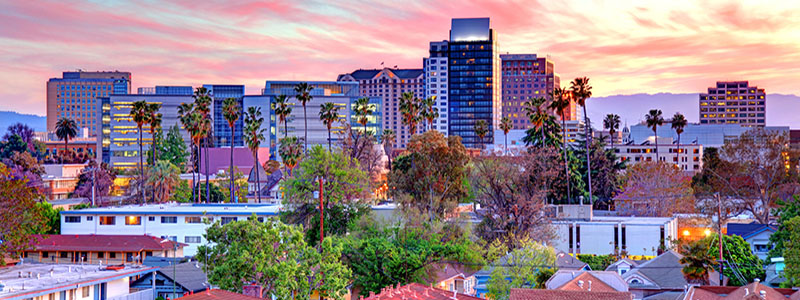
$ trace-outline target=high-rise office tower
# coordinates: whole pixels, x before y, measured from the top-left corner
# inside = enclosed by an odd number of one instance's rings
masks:
[[[436,97],[436,108],[439,112],[438,118],[434,121],[433,128],[445,135],[448,135],[448,74],[448,41],[430,42],[429,52],[430,56],[423,61],[425,73],[425,97]]]
[[[243,98],[245,91],[245,85],[229,85],[209,84],[204,86],[212,96],[213,102],[212,116],[213,120],[213,140],[215,147],[230,147],[231,133],[231,128],[228,123],[223,114],[223,102],[228,98],[235,98],[240,108],[243,107]],[[234,123],[234,133],[233,142],[235,147],[239,147],[243,146],[243,116],[244,110],[242,109],[240,118]]]
[[[382,106],[383,128],[392,130],[396,136],[394,143],[395,148],[404,149],[411,136],[408,126],[404,125],[402,115],[399,110],[399,99],[404,92],[413,92],[416,97],[423,98],[425,95],[425,87],[424,74],[422,69],[409,69],[385,68],[383,69],[371,69],[367,70],[361,69],[350,73],[338,75],[337,81],[350,82],[354,81],[359,83],[359,97],[377,97],[381,99]],[[422,126],[418,126],[418,132],[422,130]]]
[[[513,129],[528,129],[533,127],[523,108],[524,103],[534,98],[541,97],[547,100],[548,105],[551,101],[551,94],[554,88],[560,86],[560,78],[554,71],[554,64],[552,60],[546,57],[539,57],[535,54],[506,54],[500,56],[502,67],[502,117],[507,117],[512,121]],[[565,114],[565,120],[576,120],[576,105],[572,101]]]
[[[431,92],[425,96],[435,95],[442,100],[446,100],[446,111],[439,121],[446,120],[448,135],[460,136],[464,145],[470,148],[476,148],[483,144],[492,144],[494,139],[494,129],[498,126],[502,107],[500,77],[500,60],[498,55],[496,34],[490,26],[489,18],[452,19],[449,41],[431,43],[430,56],[426,61],[427,75],[437,79],[437,87],[432,87],[433,80],[426,89]],[[488,125],[488,133],[481,139],[475,132],[475,124],[481,119]],[[439,67],[442,59],[446,58],[446,71],[437,66],[436,75],[431,75],[434,60]],[[446,88],[441,88],[439,78],[447,76]]]
[[[709,87],[707,93],[701,93],[699,96],[699,106],[700,124],[737,124],[750,127],[762,127],[766,125],[765,119],[766,95],[764,89],[760,89],[756,86],[750,86],[748,81],[720,81],[716,83],[716,87]]]
[[[53,132],[59,118],[69,118],[75,120],[80,130],[87,130],[90,136],[94,136],[98,127],[96,111],[97,97],[107,97],[112,94],[128,94],[131,90],[131,73],[114,71],[104,72],[73,71],[75,72],[63,72],[62,78],[50,78],[47,83],[47,132]]]

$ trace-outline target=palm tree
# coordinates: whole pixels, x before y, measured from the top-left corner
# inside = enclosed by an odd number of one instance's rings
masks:
[[[474,125],[474,131],[477,136],[478,136],[479,140],[479,145],[480,143],[482,148],[483,146],[483,142],[482,144],[483,139],[488,133],[489,129],[486,121],[481,119],[482,120],[477,120],[475,124]]]
[[[579,77],[571,81],[571,95],[578,105],[582,106],[584,114],[585,132],[585,142],[587,165],[587,173],[589,196],[589,202],[593,207],[592,175],[591,177],[592,170],[591,167],[590,151],[589,147],[591,140],[590,129],[591,125],[588,116],[586,108],[586,102],[592,95],[591,86],[589,83],[589,78],[585,77]]]
[[[277,117],[278,115],[278,121],[284,123],[284,138],[286,138],[288,134],[288,117],[292,112],[292,108],[288,102],[288,97],[285,95],[279,95],[275,97],[275,101],[271,104],[271,108],[274,112]]]
[[[304,113],[304,121],[305,123],[304,128],[305,132],[304,143],[304,148],[307,152],[307,146],[308,138],[307,136],[308,132],[307,123],[306,104],[311,101],[313,97],[310,93],[313,87],[304,82],[296,84],[294,89],[297,94],[296,95],[297,100],[302,104]]]
[[[671,128],[675,130],[678,136],[677,154],[678,164],[680,167],[680,155],[681,135],[684,131],[684,129],[688,123],[686,119],[680,112],[676,112],[673,117],[671,121]]]
[[[64,154],[66,155],[68,151],[68,143],[70,139],[74,138],[77,134],[78,129],[77,124],[74,120],[62,117],[58,120],[56,124],[55,131],[57,137],[65,142],[65,147]],[[61,156],[61,163],[64,164],[64,156]]]
[[[658,126],[663,125],[664,120],[662,115],[662,111],[657,109],[651,109],[647,115],[645,115],[646,125],[654,131],[655,139],[655,148],[656,162],[660,161],[659,160],[658,147],[658,141],[657,130]]]
[[[147,111],[149,115],[150,132],[152,141],[151,144],[151,152],[153,153],[152,164],[154,164],[157,160],[157,150],[155,138],[155,134],[157,130],[161,129],[163,115],[159,111],[162,105],[158,103],[152,103],[148,105],[148,109]]]
[[[408,126],[409,126],[409,135],[414,135],[416,132],[416,128],[419,118],[420,103],[419,99],[415,97],[413,92],[404,92],[399,99],[399,109],[402,115],[402,122]]]
[[[571,91],[565,88],[559,87],[555,87],[551,95],[551,102],[548,108],[557,113],[561,120],[563,134],[562,135],[562,146],[564,157],[565,174],[567,178],[567,201],[571,201],[571,186],[570,173],[568,163],[568,159],[567,134],[565,122],[566,120],[566,111],[570,108],[572,99],[571,98]]]
[[[197,198],[199,195],[199,187],[198,182],[200,177],[199,172],[199,154],[200,156],[199,146],[198,123],[194,121],[195,112],[193,103],[183,103],[179,105],[178,110],[179,119],[185,130],[189,133],[192,153],[192,192],[193,202],[197,202]],[[197,173],[197,179],[195,179],[195,173]]]
[[[537,97],[531,99],[523,104],[523,111],[525,111],[532,124],[534,125],[535,129],[540,131],[541,145],[545,145],[545,137],[544,126],[549,116],[547,112],[546,99],[541,97]]]
[[[392,164],[392,148],[393,144],[395,141],[396,136],[393,130],[389,129],[384,129],[382,136],[382,140],[384,149],[387,155],[389,164],[389,170],[391,170]]]
[[[508,153],[507,136],[509,132],[512,128],[513,126],[511,120],[507,117],[503,117],[501,120],[499,127],[504,133],[504,135],[505,153]]]
[[[620,119],[619,115],[613,114],[607,114],[607,115],[603,121],[603,125],[604,129],[607,129],[611,138],[610,139],[611,147],[613,151],[614,147],[615,134],[619,128],[620,123]]]
[[[682,272],[687,282],[693,284],[707,285],[709,282],[709,274],[708,270],[714,268],[717,264],[717,262],[713,256],[708,253],[708,248],[704,246],[699,242],[692,242],[682,246],[684,256],[678,261],[683,265]]]
[[[289,137],[281,139],[280,143],[279,154],[283,161],[284,165],[289,171],[289,176],[292,176],[292,170],[296,167],[300,160],[302,156],[303,151],[302,146],[297,137]]]
[[[368,117],[374,113],[373,105],[369,103],[369,97],[363,97],[358,99],[357,99],[355,103],[353,104],[354,108],[353,109],[355,113],[357,118],[357,122],[364,127],[364,131],[365,137],[368,132],[367,127]]]
[[[205,166],[206,172],[205,176],[206,196],[205,201],[208,202],[210,195],[209,172],[209,159],[208,151],[210,140],[212,133],[211,107],[213,100],[207,89],[203,87],[198,87],[193,96],[195,100],[195,109],[196,115],[194,119],[198,124],[198,133],[201,139],[199,139],[201,147],[205,149]]]
[[[164,202],[169,200],[174,189],[180,181],[180,171],[177,166],[166,160],[159,160],[148,169],[146,183],[153,189],[154,197],[154,202]]]
[[[431,96],[421,101],[421,116],[427,121],[428,131],[433,129],[434,120],[439,117],[439,113],[435,106],[436,102],[436,96]]]
[[[141,195],[141,200],[144,205],[146,201],[144,194],[144,189],[143,185],[145,176],[144,177],[143,158],[143,142],[142,131],[143,125],[149,123],[149,106],[144,100],[140,100],[133,103],[129,114],[137,125],[139,136],[139,150],[140,162],[139,167],[140,171],[139,188]]]
[[[235,198],[234,191],[234,186],[233,155],[234,142],[235,124],[237,120],[241,117],[242,113],[241,107],[240,107],[236,98],[228,98],[223,101],[222,111],[223,115],[229,126],[231,133],[230,142],[230,170],[229,174],[231,174],[230,179],[230,198],[233,202]],[[238,203],[238,200],[234,201]]]
[[[258,168],[260,167],[260,162],[258,158],[258,151],[260,144],[265,138],[264,133],[265,129],[261,128],[263,124],[264,120],[261,116],[260,107],[250,106],[245,116],[245,126],[243,135],[244,141],[248,148],[250,149],[254,159],[254,165],[256,177],[256,188],[257,202],[260,203],[260,181]]]
[[[321,121],[326,125],[328,132],[328,139],[329,153],[331,150],[331,134],[332,126],[334,122],[338,121],[340,117],[338,111],[341,107],[336,105],[330,101],[325,103],[321,104],[319,115]]]

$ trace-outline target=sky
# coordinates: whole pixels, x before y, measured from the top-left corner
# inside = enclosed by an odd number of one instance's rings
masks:
[[[549,1],[545,0],[499,1],[466,0],[452,1],[358,1],[229,1],[225,0],[127,1],[34,1],[0,0],[0,110],[45,115],[46,80],[75,69],[131,71],[133,87],[164,85],[196,85],[211,83],[245,84],[250,95],[259,93],[266,80],[335,80],[337,75],[361,68],[380,68],[383,61],[387,67],[420,68],[430,42],[448,38],[451,17],[490,17],[493,29],[497,32],[500,53],[532,53],[551,56],[564,85],[577,76],[589,76],[595,96],[667,92],[680,93],[701,92],[718,80],[748,80],[771,93],[800,94],[800,1]]]

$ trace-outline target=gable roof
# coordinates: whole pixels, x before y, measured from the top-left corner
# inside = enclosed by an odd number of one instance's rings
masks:
[[[572,256],[560,250],[556,255],[556,263],[555,261],[556,267],[560,270],[579,270],[584,268],[589,269],[588,264],[583,262]]]
[[[174,280],[179,285],[190,291],[201,291],[207,288],[204,283],[208,282],[206,275],[203,271],[203,265],[192,262],[188,262],[175,265],[173,271],[173,266],[162,266],[158,272],[170,280]],[[173,275],[174,271],[175,276],[174,278]]]
[[[613,263],[606,268],[605,271],[612,271],[617,272],[618,270],[619,265],[624,262],[631,266],[631,269],[639,265],[639,262],[633,260],[626,257],[623,258]]]
[[[88,235],[37,235],[30,241],[37,241],[29,243],[26,250],[49,251],[85,251],[90,252],[94,251],[107,252],[107,251],[120,252],[156,251],[171,250],[175,247],[184,247],[188,244],[171,241],[162,242],[164,239],[146,235],[98,235],[90,234]]]
[[[268,197],[270,191],[273,187],[279,183],[283,176],[282,171],[279,169],[275,171],[270,174],[266,174],[265,169],[260,165],[256,165],[255,168],[251,168],[251,170],[248,176],[248,183],[255,185],[256,179],[256,172],[258,172],[258,179],[262,185],[260,187],[262,196],[267,195]]]
[[[480,298],[426,286],[418,283],[411,283],[406,285],[394,287],[391,286],[383,288],[380,293],[376,294],[372,291],[368,297],[361,297],[361,299],[368,300],[404,300],[408,299],[429,300],[479,300]]]
[[[176,299],[189,300],[215,300],[219,299],[242,300],[249,300],[262,299],[245,295],[224,290],[216,289],[212,289],[207,291],[199,292],[181,297]]]
[[[600,292],[553,290],[533,289],[524,289],[512,288],[510,292],[509,300],[582,300],[586,299],[599,300],[633,300],[633,295],[629,292]]]
[[[477,271],[469,268],[463,267],[457,264],[445,263],[437,264],[432,267],[436,270],[431,276],[429,282],[434,283],[438,283],[455,277],[459,277],[468,278],[474,275]]]
[[[780,299],[796,299],[800,298],[800,292],[790,289],[777,289],[764,285],[759,282],[754,282],[747,285],[738,287],[734,286],[691,286],[687,292],[684,299],[691,300],[745,299],[775,300]]]
[[[628,285],[617,272],[603,271],[580,271],[558,270],[545,284],[547,289],[567,290],[580,291],[607,292],[628,291]]]
[[[766,224],[759,224],[754,222],[749,224],[733,223],[729,223],[727,226],[727,235],[736,235],[741,236],[744,240],[756,234],[766,231],[775,232],[776,228],[770,225]]]
[[[673,251],[668,251],[658,256],[641,264],[622,275],[623,279],[628,283],[630,289],[645,289],[668,290],[682,290],[687,284],[682,272],[683,267],[679,261],[683,256]],[[650,282],[639,284],[631,284],[632,277],[640,277]]]

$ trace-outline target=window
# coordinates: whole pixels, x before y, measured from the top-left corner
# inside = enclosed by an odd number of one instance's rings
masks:
[[[93,216],[87,216],[86,219],[88,221],[93,221]]]
[[[189,224],[193,224],[202,223],[202,221],[201,217],[185,217],[185,223]]]
[[[85,298],[89,297],[90,289],[90,287],[88,286],[84,286],[83,288],[82,286],[82,291],[81,293],[83,298]]]
[[[101,216],[99,217],[100,225],[115,225],[115,216]]]
[[[79,216],[66,216],[65,218],[65,222],[68,223],[80,223],[81,221],[81,217]]]
[[[177,223],[177,217],[173,216],[169,217],[161,217],[161,223],[166,223],[173,224]]]
[[[59,255],[60,253],[60,258],[68,258],[68,254],[70,253],[66,252],[60,252]]]
[[[222,217],[221,220],[221,224],[223,225],[227,224],[231,222],[237,221],[237,217]]]
[[[104,258],[104,254],[106,253],[103,252],[97,252],[97,258],[100,259]]]
[[[110,252],[109,254],[109,258],[111,259],[115,259],[116,257],[116,252]]]
[[[141,225],[141,217],[139,216],[127,216],[125,219],[125,224],[128,225]]]
[[[148,216],[148,221],[155,221],[155,217],[153,216]]]
[[[185,243],[201,243],[201,237],[199,236],[185,236]]]
[[[49,256],[49,252],[45,251],[43,251],[42,254],[42,258],[48,258]]]

